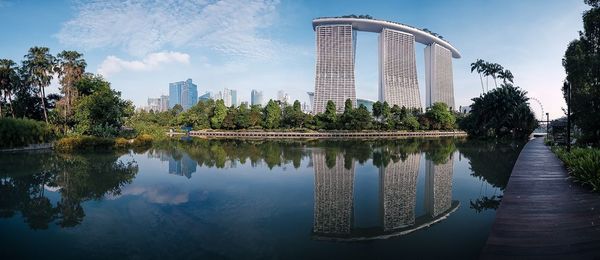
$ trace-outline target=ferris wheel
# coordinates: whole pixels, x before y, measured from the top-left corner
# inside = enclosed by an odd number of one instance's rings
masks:
[[[537,99],[533,97],[530,97],[529,99],[534,101],[539,105],[540,109],[540,114],[537,115],[538,122],[539,121],[545,121],[544,118],[544,109],[542,103]]]

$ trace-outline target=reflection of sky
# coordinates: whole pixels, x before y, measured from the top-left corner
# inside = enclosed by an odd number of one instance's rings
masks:
[[[442,256],[457,250],[475,251],[484,243],[494,215],[493,210],[477,214],[468,207],[469,201],[486,193],[481,181],[471,176],[468,159],[460,159],[456,151],[453,157],[453,170],[452,198],[461,201],[461,207],[446,220],[429,228],[401,238],[363,243],[332,243],[310,240],[310,234],[314,219],[314,173],[306,156],[297,170],[289,164],[269,169],[264,165],[260,167],[250,167],[250,160],[234,168],[222,169],[199,166],[191,179],[169,174],[169,161],[137,154],[123,156],[122,159],[138,161],[139,171],[132,183],[124,186],[121,195],[108,200],[88,201],[83,204],[86,215],[81,225],[67,229],[60,229],[55,226],[46,231],[32,231],[21,225],[15,225],[9,234],[17,234],[11,241],[12,245],[30,245],[30,238],[36,237],[40,253],[32,252],[30,256],[64,255],[69,253],[91,254],[99,258],[108,258],[114,253],[131,258],[142,258],[149,255],[159,258],[246,258],[251,255],[257,258],[308,258],[318,255],[324,258],[366,258],[375,253],[380,256],[413,258],[425,252]],[[354,211],[354,224],[365,227],[378,225],[379,176],[377,169],[369,159],[364,165],[355,164]],[[421,160],[417,184],[416,215],[424,214],[425,160]],[[51,192],[51,196],[60,198],[58,193]]]

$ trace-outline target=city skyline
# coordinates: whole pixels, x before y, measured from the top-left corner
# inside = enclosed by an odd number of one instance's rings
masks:
[[[20,62],[25,51],[32,46],[48,46],[53,54],[64,49],[82,51],[88,64],[88,71],[103,74],[122,95],[139,107],[145,105],[148,97],[157,97],[164,93],[164,85],[187,77],[196,79],[203,91],[216,91],[224,86],[235,86],[239,92],[238,100],[250,100],[250,90],[259,85],[265,96],[273,97],[284,86],[292,98],[308,102],[307,91],[314,91],[314,33],[309,22],[316,17],[355,14],[369,14],[375,18],[411,24],[416,27],[433,29],[462,50],[463,58],[454,62],[454,76],[455,106],[468,105],[471,99],[481,93],[478,75],[470,73],[469,64],[479,58],[500,63],[515,73],[515,83],[541,102],[551,118],[563,116],[561,107],[565,107],[560,89],[564,75],[561,60],[567,44],[577,37],[577,30],[582,28],[581,13],[587,8],[582,1],[548,1],[544,5],[520,1],[482,3],[478,1],[462,1],[458,3],[397,1],[385,4],[390,8],[379,8],[379,3],[348,3],[301,1],[303,2],[255,0],[238,4],[223,5],[220,1],[194,4],[196,11],[174,8],[175,2],[162,9],[159,1],[149,1],[142,5],[109,1],[93,5],[83,2],[59,1],[51,3],[16,2],[11,0],[0,3],[0,15],[7,18],[6,33],[13,36],[0,39],[0,45],[10,59]],[[377,35],[360,32],[358,38],[356,60],[356,98],[376,100],[378,86],[376,60],[371,51],[377,44]],[[416,56],[420,91],[425,94],[423,52],[417,51]],[[20,21],[19,17],[25,12],[38,18],[33,21]],[[58,93],[58,85],[55,80],[47,93]],[[223,25],[219,30],[206,24],[204,20]],[[181,32],[175,33],[168,29],[174,26],[182,28]],[[539,114],[538,104],[531,102],[532,109]],[[110,40],[100,35],[111,35]],[[421,101],[425,105],[425,98],[422,94]],[[242,18],[232,21],[233,16]]]

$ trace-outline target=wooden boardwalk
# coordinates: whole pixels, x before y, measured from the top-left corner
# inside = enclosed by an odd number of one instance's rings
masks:
[[[537,138],[529,142],[523,149],[514,167],[490,234],[481,255],[481,259],[600,259],[600,194],[592,192],[569,179],[561,161],[543,143],[543,138]]]

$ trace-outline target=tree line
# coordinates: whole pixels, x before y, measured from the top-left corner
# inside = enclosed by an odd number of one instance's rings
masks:
[[[134,128],[143,128],[145,123],[161,127],[189,127],[196,130],[209,129],[236,130],[251,129],[280,130],[284,129],[301,130],[350,130],[354,131],[371,130],[407,130],[411,131],[422,130],[453,130],[456,126],[456,115],[443,103],[436,103],[423,114],[420,109],[411,109],[395,105],[391,107],[387,102],[375,102],[371,113],[363,104],[356,108],[349,98],[345,103],[344,113],[337,113],[334,101],[328,101],[324,112],[315,115],[303,112],[300,103],[297,99],[292,105],[271,100],[264,106],[256,105],[249,106],[244,103],[237,107],[225,107],[223,100],[203,100],[185,112],[178,104],[168,111],[161,112],[147,111],[141,111],[134,114],[127,123]]]
[[[25,118],[43,121],[54,126],[64,134],[70,133],[103,136],[116,136],[125,118],[134,112],[132,102],[121,99],[120,93],[110,88],[110,84],[100,76],[85,72],[87,64],[82,54],[76,51],[65,50],[53,56],[48,47],[32,47],[28,51],[20,65],[9,59],[0,59],[0,120],[4,117]],[[60,93],[46,95],[45,90],[56,77],[60,84]]]

